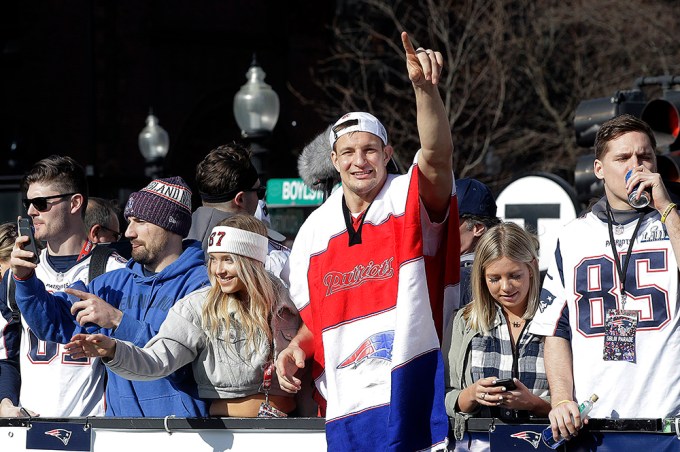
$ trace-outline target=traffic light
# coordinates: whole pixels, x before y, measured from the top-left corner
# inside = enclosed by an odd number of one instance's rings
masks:
[[[655,99],[649,102],[642,111],[640,118],[648,124],[649,124],[653,131],[657,142],[657,147],[664,148],[669,151],[675,150],[679,147],[680,143],[679,137],[680,133],[679,109],[680,105],[680,92],[676,91],[666,91],[661,98]]]
[[[576,109],[574,119],[574,127],[576,135],[577,145],[584,147],[593,147],[596,135],[602,123],[622,114],[630,114],[634,116],[639,117],[646,103],[644,93],[640,90],[630,90],[628,91],[617,91],[613,96],[586,100],[580,102]]]
[[[643,120],[652,128],[657,144],[657,148],[662,154],[680,149],[680,76],[659,76],[657,77],[643,77],[636,80],[633,89],[617,91],[614,95],[610,97],[591,99],[580,102],[576,109],[574,119],[574,127],[578,146],[593,147],[597,132],[603,122],[622,114],[630,114]],[[649,102],[642,88],[651,86],[661,87],[663,94]]]
[[[578,156],[574,174],[574,186],[578,201],[587,206],[593,197],[601,197],[604,192],[604,182],[594,174],[594,155],[592,153]]]

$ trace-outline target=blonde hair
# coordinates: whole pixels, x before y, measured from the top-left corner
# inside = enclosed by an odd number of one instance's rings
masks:
[[[11,253],[17,237],[17,227],[16,223],[12,222],[8,222],[0,225],[0,261],[7,261],[11,258]]]
[[[498,307],[496,301],[491,294],[486,283],[486,270],[488,266],[497,260],[505,257],[513,261],[526,264],[530,270],[530,283],[527,307],[522,319],[532,319],[538,306],[540,291],[538,260],[539,241],[535,236],[513,222],[503,222],[487,231],[480,239],[476,248],[471,277],[471,282],[473,301],[464,308],[463,317],[473,330],[486,334],[492,329]]]
[[[247,289],[241,293],[227,294],[222,292],[216,278],[212,265],[208,263],[208,274],[212,286],[208,293],[202,312],[202,319],[210,337],[217,338],[224,326],[224,333],[227,337],[232,322],[237,322],[244,331],[246,339],[246,346],[252,350],[260,348],[264,345],[268,347],[272,340],[272,334],[270,323],[276,297],[276,290],[273,281],[262,263],[252,258],[234,254],[230,254],[236,264],[238,277]],[[238,214],[221,221],[216,226],[227,226],[252,232],[267,236],[267,230],[264,224],[253,216]],[[230,308],[234,310],[234,314],[230,316]]]

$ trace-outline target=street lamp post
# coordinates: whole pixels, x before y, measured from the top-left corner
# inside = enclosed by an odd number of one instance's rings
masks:
[[[138,144],[140,151],[144,158],[146,163],[145,168],[145,175],[152,179],[162,177],[163,173],[164,160],[168,153],[169,149],[169,139],[168,134],[158,123],[158,119],[150,112],[146,119],[146,125],[139,134],[138,140]]]
[[[253,157],[253,162],[263,184],[267,174],[267,167],[266,163],[268,150],[263,143],[271,134],[277,122],[280,110],[279,98],[276,92],[264,81],[266,74],[258,64],[254,54],[252,62],[246,74],[247,81],[234,96],[233,109],[236,121],[241,130],[241,135],[250,142],[250,146]]]

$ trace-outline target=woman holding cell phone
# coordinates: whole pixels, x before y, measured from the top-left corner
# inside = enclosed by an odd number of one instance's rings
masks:
[[[458,311],[444,337],[443,350],[446,366],[446,408],[449,415],[457,419],[457,427],[461,427],[458,421],[470,416],[476,416],[518,419],[532,415],[545,418],[550,410],[548,386],[543,360],[543,338],[529,333],[528,327],[539,305],[540,277],[538,266],[538,239],[514,223],[501,223],[484,234],[478,243],[471,278],[473,302]]]
[[[102,358],[110,370],[130,380],[151,380],[163,377],[191,362],[200,398],[211,400],[210,415],[238,417],[284,416],[295,408],[294,397],[279,388],[273,364],[278,352],[286,347],[299,328],[300,317],[281,281],[265,270],[264,263],[268,249],[267,230],[263,223],[249,215],[236,215],[220,222],[212,231],[207,250],[209,255],[208,270],[211,286],[191,293],[173,306],[157,335],[142,348],[98,334],[90,335],[80,334],[73,337],[67,348],[73,357],[89,356]]]

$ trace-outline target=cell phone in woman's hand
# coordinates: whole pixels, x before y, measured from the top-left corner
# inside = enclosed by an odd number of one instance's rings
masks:
[[[508,378],[506,379],[496,379],[493,385],[495,387],[505,387],[507,391],[514,390],[516,389],[516,386],[514,382],[513,378]]]

